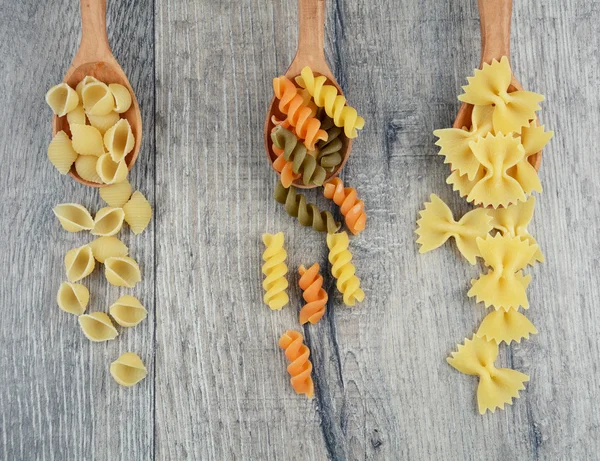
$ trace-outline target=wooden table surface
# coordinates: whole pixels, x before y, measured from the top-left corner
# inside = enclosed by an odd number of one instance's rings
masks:
[[[344,308],[329,276],[325,284],[332,296],[324,321],[304,329],[314,365],[315,400],[294,395],[276,339],[287,329],[296,328],[301,295],[291,276],[291,306],[273,313],[262,302],[261,233],[285,231],[290,269],[317,261],[328,268],[324,237],[297,224],[271,197],[277,179],[264,159],[262,129],[273,77],[285,72],[296,46],[296,0],[254,0],[108,1],[109,40],[137,95],[144,120],[143,147],[130,181],[153,203],[154,219],[143,235],[121,233],[143,270],[143,281],[133,291],[150,310],[147,320],[108,343],[90,343],[80,331],[75,317],[59,311],[54,299],[64,277],[63,256],[69,248],[86,243],[91,236],[63,232],[50,210],[60,202],[79,202],[95,211],[102,205],[98,193],[57,174],[45,155],[50,136],[50,112],[43,99],[47,89],[61,80],[77,48],[80,30],[78,1],[2,1],[0,17],[1,98],[0,281],[0,460],[399,459],[431,460],[598,459],[600,427],[598,371],[600,334],[598,128],[600,124],[600,2],[596,0],[514,1],[512,67],[525,88],[546,95],[541,120],[557,133],[545,151],[541,174],[544,190],[539,199],[532,230],[544,250],[548,262],[534,267],[528,315],[540,332],[530,339],[501,349],[498,363],[528,373],[532,379],[513,406],[480,417],[475,406],[476,378],[460,374],[444,361],[450,352],[477,328],[486,311],[465,296],[470,282],[480,271],[462,261],[453,243],[419,256],[414,233],[417,213],[433,191],[460,214],[469,208],[445,183],[448,169],[434,144],[433,129],[450,126],[459,105],[456,98],[479,59],[479,17],[475,0],[328,0],[326,55],[349,100],[367,120],[342,177],[358,188],[368,211],[368,228],[350,243],[367,296],[358,308]],[[125,351],[136,351],[148,365],[149,376],[133,389],[120,388],[110,377],[107,365]],[[93,295],[89,311],[104,310],[124,291],[108,285],[100,269],[84,281]],[[314,190],[308,197],[325,208],[336,209]]]

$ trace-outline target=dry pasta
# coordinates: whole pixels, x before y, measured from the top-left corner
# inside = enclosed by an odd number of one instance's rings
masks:
[[[132,192],[132,188],[129,182],[126,180],[119,183],[110,185],[105,187],[101,188],[99,193],[101,197],[109,206],[119,208],[123,207],[129,200],[131,196]]]
[[[92,155],[98,157],[104,154],[104,146],[101,133],[94,126],[74,124],[70,126],[72,136],[72,145],[74,150],[81,155]]]
[[[75,282],[80,280],[89,275],[95,269],[95,260],[93,256],[92,250],[89,245],[85,245],[70,250],[66,253],[64,261],[68,282]]]
[[[72,203],[58,204],[53,210],[61,225],[67,232],[78,232],[82,230],[91,230],[94,226],[94,221],[89,212],[86,208],[79,204]]]
[[[91,232],[93,235],[102,236],[111,236],[116,234],[121,230],[124,220],[125,213],[122,208],[104,207],[97,211],[94,221],[94,226]]]
[[[327,245],[329,249],[328,261],[332,264],[331,271],[333,277],[337,280],[336,285],[339,292],[343,294],[343,302],[348,306],[354,306],[357,301],[362,302],[365,296],[364,292],[360,287],[360,281],[355,274],[355,266],[351,263],[352,255],[348,248],[349,240],[347,232],[327,234]]]
[[[87,117],[91,125],[98,129],[101,135],[105,135],[106,131],[116,124],[120,119],[119,114],[115,112],[110,112],[105,115],[94,115],[88,114]]]
[[[152,215],[152,209],[149,203],[142,193],[138,191],[135,191],[128,202],[123,207],[125,221],[127,222],[133,232],[137,235],[143,232],[150,222]]]
[[[85,86],[89,83],[93,82],[97,82],[100,81],[95,78],[95,77],[87,75],[76,85],[76,91],[78,94],[81,101],[82,99],[82,91]]]
[[[105,83],[98,81],[91,81],[84,85],[81,91],[83,105],[87,114],[94,115],[106,115],[115,109],[115,101],[113,96],[108,87]]]
[[[96,169],[96,165],[99,157],[92,155],[79,155],[75,161],[75,170],[80,177],[85,180],[92,182],[102,184],[102,179],[98,175]]]
[[[292,162],[286,161],[284,155],[284,150],[280,149],[273,145],[273,151],[277,156],[276,160],[273,163],[273,168],[281,174],[280,178],[282,185],[286,188],[290,187],[294,180],[298,179],[300,176],[299,174],[295,174],[292,169]]]
[[[299,272],[300,278],[298,283],[303,292],[303,297],[306,303],[301,309],[299,315],[299,322],[303,325],[307,323],[316,324],[325,314],[328,297],[327,292],[322,288],[323,284],[323,278],[319,271],[320,267],[318,263],[315,263],[307,270],[303,264],[299,268]]]
[[[124,160],[116,162],[112,159],[111,155],[107,153],[99,157],[97,161],[96,168],[98,175],[105,184],[115,184],[120,183],[126,180],[128,173],[128,167]]]
[[[317,160],[320,166],[322,166],[326,171],[333,172],[336,166],[340,164],[342,160],[341,151],[343,145],[341,137],[342,128],[336,126],[331,118],[327,116],[324,108],[319,108],[316,116],[321,122],[321,129],[325,130],[327,134],[327,140],[321,140],[316,144]]]
[[[266,248],[263,254],[263,261],[262,272],[265,277],[263,282],[264,296],[264,302],[273,310],[279,310],[289,303],[289,298],[286,291],[288,287],[288,282],[285,277],[287,273],[288,269],[285,263],[287,257],[287,253],[283,246],[284,244],[284,235],[282,231],[274,235],[265,233],[262,238]]]
[[[464,344],[458,346],[457,352],[453,352],[447,360],[450,365],[462,373],[479,377],[479,383],[477,391],[477,398],[479,411],[482,415],[489,409],[493,414],[497,408],[504,409],[505,404],[512,404],[512,398],[519,398],[519,391],[524,389],[524,382],[530,380],[528,376],[515,370],[504,368],[495,368],[494,363],[498,354],[498,345],[494,342],[474,336],[471,340],[465,339]]]
[[[109,257],[104,261],[105,269],[105,275],[109,283],[116,286],[120,286],[132,288],[141,280],[141,276],[139,267],[136,261],[130,257]]]
[[[89,291],[86,287],[80,284],[64,282],[60,286],[57,295],[57,303],[60,309],[68,313],[76,315],[80,315],[84,313],[88,304],[90,296]]]
[[[80,315],[78,319],[80,324],[81,329],[84,334],[90,341],[97,342],[101,342],[115,339],[119,335],[108,315],[102,312],[95,312],[93,313]]]
[[[356,189],[347,187],[345,188],[341,179],[336,177],[327,182],[324,186],[324,196],[329,199],[333,200],[340,208],[341,213],[345,218],[346,225],[352,234],[357,235],[366,227],[366,215],[364,211],[364,202],[358,198]]]
[[[46,94],[46,101],[52,110],[54,114],[60,117],[64,116],[71,111],[76,108],[79,103],[79,97],[76,91],[71,88],[70,86],[65,83],[61,83],[50,88]]]
[[[553,131],[545,131],[544,125],[538,126],[534,120],[527,126],[522,127],[521,136],[521,143],[523,146],[527,158],[542,150],[553,136]]]
[[[108,85],[109,89],[113,96],[115,101],[115,106],[114,111],[117,113],[123,113],[127,111],[131,105],[132,101],[131,95],[128,89],[124,86],[120,84],[113,83]]]
[[[110,372],[114,380],[119,384],[126,387],[130,387],[136,384],[145,378],[147,374],[147,370],[139,356],[134,353],[128,352],[121,355],[118,359],[111,363],[110,368]]]
[[[131,127],[129,123],[126,119],[120,119],[115,125],[108,129],[104,135],[104,144],[111,155],[114,161],[122,161],[130,151],[134,148],[135,142]]]
[[[78,155],[73,148],[71,140],[64,131],[59,131],[53,138],[48,147],[48,157],[50,161],[62,175],[67,174],[76,160]]]
[[[87,123],[86,116],[83,106],[79,103],[74,109],[67,113],[67,121],[69,125],[78,124],[84,125]]]
[[[520,343],[522,338],[528,339],[530,334],[537,334],[537,329],[525,316],[514,309],[510,309],[506,311],[501,310],[497,311],[493,311],[486,316],[481,323],[477,332],[477,336],[488,341],[494,341],[497,345],[504,341],[509,344],[513,341]]]
[[[133,296],[126,295],[120,297],[109,309],[111,315],[118,324],[124,327],[132,327],[138,324],[147,317],[147,311],[144,306],[140,303],[138,299]]]
[[[280,348],[284,349],[286,358],[291,362],[286,369],[291,376],[290,382],[293,388],[296,393],[305,395],[311,400],[314,395],[314,384],[311,375],[313,366],[309,358],[310,354],[310,350],[303,342],[303,336],[299,332],[292,330],[288,330],[279,338],[279,344]]]
[[[103,263],[110,257],[122,257],[128,255],[128,247],[116,237],[112,236],[104,236],[96,239],[89,244],[92,249],[93,256],[98,262]]]

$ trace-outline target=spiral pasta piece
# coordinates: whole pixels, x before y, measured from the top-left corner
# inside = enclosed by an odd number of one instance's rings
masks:
[[[263,287],[265,291],[264,302],[273,310],[280,310],[290,301],[286,290],[288,287],[288,282],[285,277],[288,270],[285,261],[287,257],[287,251],[283,248],[284,240],[284,235],[282,231],[274,235],[267,233],[263,234],[263,241],[266,247],[263,256],[264,265],[263,263],[262,271],[265,276],[263,283]]]
[[[316,146],[317,158],[319,165],[329,172],[333,172],[336,166],[340,164],[342,160],[341,150],[343,145],[341,137],[342,128],[336,126],[331,118],[327,116],[324,108],[320,108],[317,112],[317,117],[321,122],[321,128],[327,132],[328,136],[327,140],[319,141]]]
[[[362,117],[358,116],[356,109],[346,105],[346,98],[338,93],[336,86],[325,84],[327,80],[324,76],[315,77],[310,67],[307,66],[302,69],[300,76],[296,78],[296,82],[303,88],[306,88],[314,100],[315,104],[319,107],[324,107],[328,116],[332,118],[336,126],[343,127],[345,133],[348,138],[353,138],[357,137],[357,130],[363,129],[365,121]]]
[[[337,223],[329,211],[320,211],[315,204],[307,204],[304,194],[297,194],[295,186],[290,186],[287,190],[279,181],[275,190],[274,197],[277,202],[284,205],[287,213],[291,216],[297,218],[300,223],[304,226],[312,226],[316,231],[320,232],[335,233],[339,228],[341,223]]]
[[[274,146],[283,150],[285,160],[292,163],[292,169],[293,173],[302,175],[302,180],[304,185],[322,185],[326,175],[326,171],[317,163],[317,159],[307,151],[306,147],[300,143],[295,134],[281,126],[277,126],[270,135]]]
[[[346,225],[352,234],[357,235],[366,227],[366,215],[364,211],[364,201],[358,200],[356,188],[344,188],[344,184],[340,178],[336,177],[329,181],[324,187],[324,197],[331,199],[340,207],[341,214],[344,215]]]
[[[313,366],[309,358],[310,354],[310,350],[303,342],[303,335],[294,330],[288,330],[279,338],[279,344],[280,348],[284,349],[286,357],[291,363],[286,369],[291,376],[290,383],[297,394],[304,394],[311,400],[314,395],[314,383],[311,376]]]
[[[327,235],[327,243],[329,250],[329,260],[332,265],[331,271],[333,276],[337,281],[336,285],[338,290],[343,294],[343,303],[350,306],[354,306],[356,301],[361,302],[364,300],[365,293],[360,287],[360,281],[355,274],[355,266],[351,263],[352,255],[348,248],[349,240],[347,232],[332,234]]]
[[[303,325],[307,323],[316,324],[325,314],[328,297],[327,292],[322,288],[323,284],[323,278],[319,271],[320,267],[318,263],[315,263],[307,270],[303,264],[299,268],[300,279],[298,283],[303,292],[303,297],[306,303],[299,312],[299,322]]]
[[[302,95],[298,94],[298,89],[293,82],[284,76],[273,79],[273,84],[275,95],[279,100],[279,108],[282,113],[287,115],[287,119],[295,131],[295,133],[299,138],[304,140],[304,144],[308,150],[314,150],[317,141],[327,139],[327,134],[324,130],[320,129],[321,124],[319,120],[314,117],[316,111],[307,106],[308,102]]]
[[[294,180],[298,179],[300,176],[299,174],[295,174],[292,169],[292,163],[285,160],[283,149],[279,149],[275,146],[273,146],[273,151],[277,156],[277,157],[273,164],[274,169],[280,173],[280,178],[281,182],[285,188],[290,187]]]

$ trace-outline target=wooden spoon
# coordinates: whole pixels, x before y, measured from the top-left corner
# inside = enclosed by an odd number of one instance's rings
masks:
[[[494,59],[498,61],[505,55],[510,61],[510,35],[512,12],[512,0],[478,0],[478,5],[480,16],[480,24],[482,45],[481,48],[481,59],[480,68],[486,63],[490,64]],[[471,116],[473,108],[471,104],[463,103],[460,107],[456,118],[453,125],[454,128],[471,127]],[[529,157],[529,161],[536,170],[540,169],[542,157],[542,150]],[[508,92],[524,90],[513,74]]]
[[[344,94],[332,73],[326,61],[324,51],[325,17],[325,0],[298,0],[299,24],[298,35],[299,33],[297,52],[285,75],[292,80],[299,75],[305,66],[309,66],[315,75],[323,75],[328,79],[327,83],[335,86],[340,94]],[[279,120],[286,117],[278,108],[277,100],[274,96],[270,104],[264,127],[264,138],[267,157],[272,167],[276,157],[272,149],[271,132],[274,127],[271,116],[275,115]],[[353,140],[341,135],[342,145],[340,152],[342,159],[341,163],[336,167],[332,174],[328,175],[328,179],[337,176],[345,164],[351,151],[352,141]],[[313,188],[318,186],[313,185],[305,186],[301,178],[294,181],[293,185],[298,188]]]
[[[128,89],[132,97],[131,107],[121,115],[128,120],[135,138],[135,144],[133,150],[124,158],[130,171],[136,160],[141,146],[142,130],[142,122],[138,103],[132,88],[124,72],[112,54],[106,31],[106,0],[80,0],[82,31],[80,46],[63,80],[67,84],[74,88],[85,76],[90,75],[107,84],[116,83],[123,85]],[[54,115],[52,124],[54,136],[58,131],[63,130],[70,136],[70,132],[66,116],[60,117]],[[93,187],[102,187],[106,184],[99,184],[82,179],[77,173],[74,164],[69,173],[77,182]]]

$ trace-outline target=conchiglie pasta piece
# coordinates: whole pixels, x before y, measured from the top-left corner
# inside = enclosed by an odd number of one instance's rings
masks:
[[[88,210],[80,204],[70,203],[58,204],[53,210],[60,223],[65,230],[69,232],[78,232],[84,230],[91,230],[94,226],[94,221]]]
[[[125,158],[125,156],[134,148],[135,141],[130,124],[126,119],[120,119],[114,126],[107,130],[104,136],[104,144],[111,155],[114,161],[119,161]]]
[[[75,282],[81,280],[93,271],[95,266],[95,261],[91,247],[89,245],[85,245],[78,248],[71,249],[66,253],[64,261],[67,277],[70,282]]]
[[[128,201],[131,196],[132,192],[132,188],[129,182],[126,179],[125,181],[105,187],[100,189],[100,196],[109,206],[114,207],[123,207]]]
[[[104,263],[107,258],[114,257],[128,256],[128,248],[124,243],[114,236],[104,236],[96,239],[89,244],[92,249],[93,255],[96,260],[101,263]]]
[[[131,95],[128,89],[124,86],[120,84],[113,83],[108,85],[111,92],[114,98],[115,102],[115,106],[114,111],[117,113],[123,113],[127,111],[131,105],[132,101]]]
[[[60,285],[57,295],[57,305],[64,311],[75,315],[79,315],[83,314],[88,304],[90,295],[88,289],[84,286],[80,284],[64,282]]]
[[[98,129],[98,130],[103,136],[107,130],[117,123],[120,119],[119,114],[115,112],[111,112],[105,115],[94,115],[88,114],[88,118],[91,125]]]
[[[98,82],[99,80],[92,76],[85,76],[76,86],[76,92],[77,92],[80,99],[81,101],[82,99],[82,91],[85,85],[92,82]]]
[[[86,119],[86,115],[82,105],[80,104],[67,114],[67,120],[69,125],[78,124],[84,125],[87,123]]]
[[[141,276],[139,267],[137,263],[133,258],[127,257],[113,257],[105,259],[105,275],[109,283],[116,286],[122,286],[132,288],[141,280]]]
[[[146,318],[148,312],[136,297],[128,295],[126,295],[119,298],[110,308],[110,313],[114,320],[120,325],[124,327],[132,327],[136,325]]]
[[[83,104],[86,113],[93,115],[105,115],[111,112],[115,107],[115,101],[113,96],[108,87],[105,83],[99,81],[86,83],[81,91]]]
[[[53,138],[48,147],[48,157],[50,161],[62,175],[67,174],[76,160],[78,155],[73,148],[71,141],[64,131],[59,131]]]
[[[98,157],[91,155],[79,155],[75,161],[75,169],[79,176],[83,179],[92,182],[102,184],[102,179],[98,175],[96,171],[96,166],[98,159]]]
[[[146,377],[147,373],[147,370],[139,356],[134,353],[128,352],[123,354],[115,361],[110,366],[110,372],[115,381],[122,386],[129,387],[136,384]]]
[[[46,94],[46,101],[52,110],[57,116],[61,117],[76,108],[79,102],[79,97],[75,90],[65,83],[61,83],[52,87]]]
[[[96,168],[98,174],[104,183],[109,184],[114,184],[122,182],[127,179],[128,169],[124,160],[117,162],[113,161],[111,155],[107,153],[99,157],[97,161]]]
[[[97,212],[94,221],[94,226],[91,232],[93,235],[104,236],[113,236],[121,230],[123,223],[125,214],[122,208],[104,207]]]
[[[115,339],[118,335],[118,333],[108,315],[102,312],[93,312],[95,313],[81,315],[78,319],[82,330],[85,335],[90,341],[99,342]]]
[[[72,136],[72,145],[74,150],[81,155],[93,155],[98,157],[104,154],[104,148],[102,136],[98,129],[92,126],[87,125],[73,124],[70,128]]]
[[[152,209],[146,198],[138,191],[133,193],[131,198],[123,207],[125,215],[125,220],[136,235],[141,233],[146,228],[150,221],[152,216]]]

